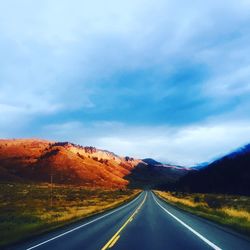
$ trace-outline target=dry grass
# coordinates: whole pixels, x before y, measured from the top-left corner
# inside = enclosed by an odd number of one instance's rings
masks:
[[[169,192],[156,191],[156,193],[162,197],[163,197],[168,200],[168,201],[173,203],[177,203],[190,207],[204,206],[206,204],[203,202],[194,202],[192,198],[190,197],[180,198],[173,195]]]
[[[228,215],[232,217],[242,218],[248,220],[250,223],[250,213],[248,211],[244,210],[237,210],[233,208],[227,207],[222,207],[224,208],[219,209],[223,212]]]
[[[14,184],[13,183],[5,184],[0,184],[0,233],[1,237],[0,242],[0,246],[8,244],[22,239],[28,236],[38,234],[66,224],[71,222],[117,206],[133,198],[140,191],[124,190],[109,190],[93,189],[70,186],[57,186],[53,188],[53,201],[51,205],[51,191],[49,185],[36,185]]]
[[[169,192],[155,191],[156,194],[170,203],[181,208],[190,212],[214,221],[228,226],[234,229],[247,234],[250,235],[250,197],[238,196],[227,195],[207,194],[193,194],[173,192]]]

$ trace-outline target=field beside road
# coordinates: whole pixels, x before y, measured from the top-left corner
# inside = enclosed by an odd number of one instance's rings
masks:
[[[215,194],[192,194],[176,192],[170,192],[154,191],[157,195],[168,202],[182,209],[216,222],[230,227],[240,232],[245,234],[250,235],[250,197],[242,196],[231,195]]]
[[[106,190],[85,188],[81,187],[56,185],[51,190],[51,186],[47,184],[36,185],[32,184],[0,183],[0,236],[1,234],[0,246],[15,242],[19,240],[45,232],[85,217],[113,208],[135,197],[139,191],[131,190]]]

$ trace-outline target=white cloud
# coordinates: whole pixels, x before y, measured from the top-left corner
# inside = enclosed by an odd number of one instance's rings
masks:
[[[250,39],[249,34],[249,15],[250,5],[248,0],[234,1],[173,1],[160,0],[156,1],[144,0],[119,1],[115,0],[107,1],[68,1],[64,0],[56,1],[9,0],[0,2],[0,108],[2,136],[8,136],[15,133],[14,125],[11,130],[11,124],[20,123],[19,134],[26,123],[26,131],[31,120],[41,116],[69,110],[90,109],[96,107],[92,95],[105,90],[102,83],[107,82],[116,74],[145,69],[156,68],[165,72],[166,77],[179,70],[178,65],[202,65],[207,69],[209,78],[205,83],[203,95],[220,99],[222,95],[229,97],[239,96],[249,92]],[[93,144],[119,153],[140,157],[152,156],[158,159],[175,161],[181,164],[191,164],[209,159],[220,152],[225,152],[249,140],[247,136],[250,132],[248,122],[226,122],[222,120],[175,128],[166,125],[149,127],[112,123],[67,123],[60,125],[50,125],[40,133],[45,137],[61,140],[70,140],[84,144]],[[157,79],[154,80],[157,91],[153,93],[158,99],[171,95],[171,89],[158,87]]]
[[[211,1],[207,3],[196,1],[165,1],[161,0],[154,2],[147,0],[125,1],[127,2],[109,1],[104,2],[96,1],[29,1],[9,1],[1,4],[0,16],[0,25],[1,39],[0,46],[2,54],[0,64],[0,81],[1,87],[9,86],[13,92],[4,90],[9,99],[14,98],[13,90],[18,90],[20,96],[25,96],[27,91],[37,99],[37,92],[43,95],[43,99],[48,97],[56,105],[62,105],[62,98],[66,109],[78,91],[82,92],[82,99],[90,99],[91,93],[95,90],[94,81],[110,77],[118,72],[147,68],[156,66],[160,68],[169,69],[173,68],[178,61],[204,63],[213,70],[222,64],[218,61],[229,52],[232,47],[218,47],[218,43],[228,43],[231,39],[231,33],[244,30],[249,20],[249,5],[244,1]],[[234,45],[245,48],[249,42],[249,38],[245,41]],[[208,51],[213,51],[218,48],[212,59]],[[84,102],[79,101],[78,106],[84,106]],[[239,37],[246,36],[247,32],[241,33]],[[237,62],[246,56],[242,54]],[[27,99],[23,98],[22,103],[26,103]],[[53,92],[52,98],[47,92]]]
[[[56,124],[46,127],[43,132],[46,139],[48,136],[54,140],[66,140],[85,145],[92,145],[100,148],[109,150],[121,155],[127,155],[139,158],[152,157],[162,161],[171,162],[183,165],[191,166],[195,164],[210,160],[217,156],[218,157],[250,142],[250,125],[249,121],[227,122],[215,123],[208,122],[204,124],[181,127],[148,127],[126,126],[119,123],[115,123],[83,124],[79,122],[75,122],[63,124]]]

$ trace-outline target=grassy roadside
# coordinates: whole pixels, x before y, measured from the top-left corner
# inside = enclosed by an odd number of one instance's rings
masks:
[[[29,237],[37,235],[90,216],[116,207],[134,198],[140,191],[138,190],[111,190],[93,189],[71,186],[57,186],[53,187],[52,200],[51,204],[51,190],[49,184],[37,185],[31,185],[12,183],[0,183],[0,247],[5,245],[10,244]]]
[[[191,194],[175,192],[170,192],[154,191],[157,195],[171,204],[180,208],[184,210],[205,218],[223,225],[225,225],[239,232],[250,236],[250,197],[230,195],[206,194]]]

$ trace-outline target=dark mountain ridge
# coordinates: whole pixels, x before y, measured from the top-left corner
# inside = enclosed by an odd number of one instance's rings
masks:
[[[191,192],[214,193],[224,193],[233,194],[250,195],[250,144],[249,144],[211,163],[204,167],[199,170],[189,172],[188,174],[180,179],[178,183],[178,189],[185,191]]]

